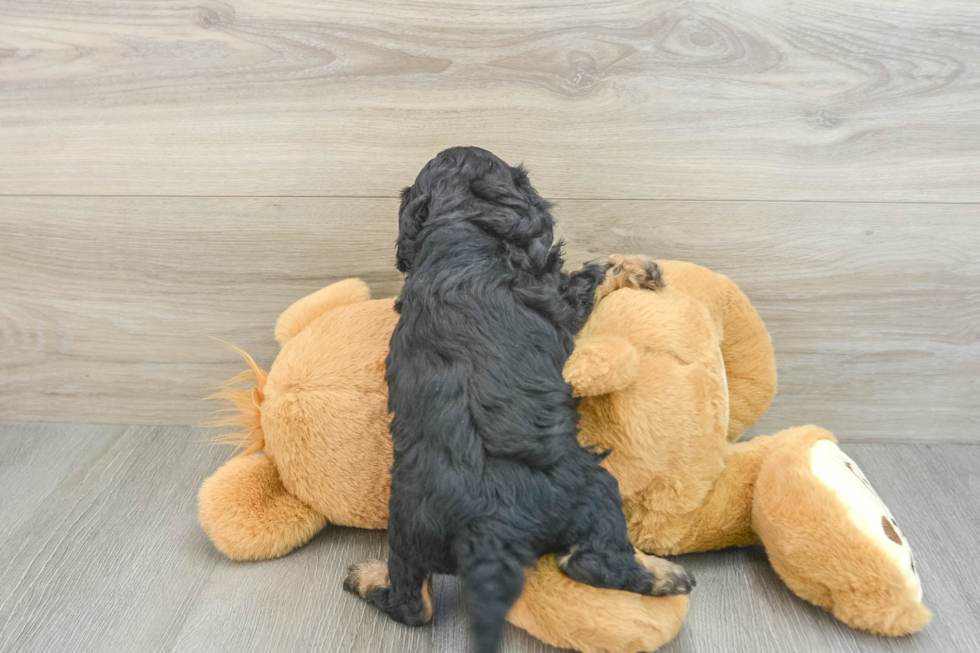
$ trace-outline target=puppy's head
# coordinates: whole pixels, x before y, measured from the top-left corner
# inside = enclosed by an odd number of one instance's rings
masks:
[[[441,152],[424,166],[413,185],[403,189],[399,214],[399,234],[397,242],[397,268],[404,273],[410,272],[414,266],[418,243],[425,229],[466,221],[504,241],[509,250],[519,249],[528,260],[538,265],[543,265],[551,245],[553,221],[550,212],[551,204],[539,196],[531,185],[524,166],[512,167],[488,151],[475,147],[454,147]]]

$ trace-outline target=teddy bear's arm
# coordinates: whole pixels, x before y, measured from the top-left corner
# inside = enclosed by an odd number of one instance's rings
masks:
[[[777,381],[775,355],[770,337],[764,323],[755,308],[738,286],[727,277],[723,277],[726,292],[723,317],[724,337],[721,344],[722,354],[725,361],[730,399],[729,439],[734,440],[754,424],[767,410],[776,392]]]
[[[307,542],[326,525],[328,519],[315,511],[285,489],[272,461],[262,453],[233,457],[204,482],[198,494],[200,524],[218,549],[234,560],[265,560],[281,556]]]
[[[277,320],[274,333],[276,341],[282,346],[320,315],[339,306],[370,300],[370,289],[361,279],[351,278],[332,284],[298,300],[283,312]]]
[[[563,375],[566,381],[573,386],[573,394],[577,397],[602,395],[622,390],[630,386],[637,377],[639,369],[639,354],[633,345],[627,340],[621,337],[609,335],[583,337],[577,341],[575,349],[564,366]]]

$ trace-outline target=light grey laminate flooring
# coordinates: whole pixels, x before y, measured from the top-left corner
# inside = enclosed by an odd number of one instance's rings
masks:
[[[195,496],[198,486],[230,453],[206,444],[206,432],[186,427],[140,427],[13,423],[0,426],[0,652],[95,651],[235,651],[452,652],[469,650],[467,622],[455,579],[438,578],[435,618],[431,626],[413,629],[397,625],[341,590],[342,573],[349,562],[385,553],[384,533],[330,527],[297,552],[276,561],[234,564],[213,548],[197,523]],[[686,624],[666,652],[908,651],[946,653],[980,651],[980,591],[977,580],[980,521],[980,445],[851,443],[843,446],[872,479],[912,541],[934,620],[921,634],[901,639],[883,639],[852,630],[822,611],[796,598],[774,574],[760,546],[680,557],[700,579]],[[502,651],[541,652],[553,650],[508,625]]]

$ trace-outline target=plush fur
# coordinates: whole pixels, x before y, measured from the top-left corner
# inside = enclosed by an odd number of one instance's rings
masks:
[[[688,595],[653,597],[632,593],[595,588],[572,580],[559,571],[557,556],[550,555],[542,558],[535,569],[527,572],[524,592],[506,617],[509,622],[528,631],[543,642],[565,649],[569,648],[586,653],[608,653],[654,651],[675,636],[687,614]]]
[[[571,578],[591,585],[652,595],[688,593],[694,582],[682,568],[666,561],[638,559],[628,537],[616,481],[600,464],[603,456],[577,442],[575,400],[560,371],[607,275],[623,273],[609,264],[589,264],[571,276],[563,272],[560,245],[554,245],[550,205],[536,193],[523,169],[511,167],[485,149],[461,147],[443,151],[428,163],[402,197],[396,264],[407,276],[395,309],[401,315],[392,335],[386,368],[394,456],[388,526],[389,555],[387,576],[365,573],[375,562],[353,566],[345,585],[396,620],[413,625],[426,623],[429,615],[422,589],[434,572],[460,575],[470,602],[473,627],[479,653],[496,652],[506,614],[522,592],[525,567],[533,567],[544,553],[567,552],[560,565]],[[652,262],[648,267],[659,280],[659,271]]]
[[[281,556],[293,549],[299,543],[305,543],[327,524],[326,517],[311,508],[284,487],[276,467],[268,456],[261,453],[236,457],[205,481],[200,492],[199,510],[202,524],[207,524],[207,531],[213,540],[223,542],[223,550],[229,557],[239,560],[260,560]]]
[[[841,510],[839,498],[813,475],[808,464],[810,449],[819,440],[835,440],[829,432],[811,425],[783,432],[766,443],[770,451],[759,469],[754,492],[752,526],[769,551],[770,562],[791,589],[800,596],[831,612],[853,627],[888,636],[899,636],[918,631],[930,622],[931,614],[891,561],[882,556],[879,548]],[[834,547],[825,546],[828,541],[836,543]]]
[[[858,529],[841,500],[812,473],[810,463],[811,446],[821,440],[835,441],[831,433],[810,425],[736,444],[737,437],[763,414],[775,392],[776,374],[769,336],[747,298],[729,279],[688,263],[668,263],[663,265],[666,288],[652,297],[626,290],[615,293],[595,309],[566,365],[565,375],[581,397],[580,441],[614,449],[602,464],[619,479],[631,539],[640,550],[661,555],[763,543],[777,572],[798,595],[829,610],[853,627],[893,636],[915,632],[928,623],[930,615],[898,569],[877,544]]]
[[[380,530],[387,526],[392,451],[384,374],[389,339],[398,319],[393,299],[369,300],[370,290],[361,280],[349,279],[331,285],[294,303],[280,317],[275,328],[283,348],[267,375],[243,352],[250,369],[230,380],[214,397],[232,402],[231,414],[216,421],[239,430],[220,439],[238,444],[243,451],[206,480],[199,493],[200,522],[220,551],[235,560],[256,560],[279,556],[307,542],[317,531],[291,526],[297,523],[328,523]],[[297,500],[286,505],[278,498],[283,490]]]
[[[854,627],[889,635],[913,633],[929,621],[929,613],[878,548],[853,526],[844,506],[806,467],[814,442],[833,440],[831,433],[808,426],[738,443],[732,442],[765,411],[776,391],[775,357],[764,325],[748,300],[728,278],[695,265],[669,261],[661,263],[666,289],[654,293],[617,289],[596,306],[564,371],[580,397],[580,442],[616,447],[604,463],[618,479],[629,516],[629,533],[634,544],[651,553],[681,553],[762,542],[773,565],[791,589]],[[334,307],[317,316],[284,345],[262,386],[233,387],[243,449],[267,439],[264,451],[232,458],[200,488],[201,523],[219,550],[236,559],[262,559],[283,554],[304,543],[323,522],[382,529],[386,523],[391,443],[388,431],[383,365],[388,339],[398,318],[390,300],[367,300],[366,285],[351,280],[361,291],[343,294],[358,302]],[[524,590],[507,619],[549,644],[591,652],[635,653],[655,650],[675,636],[684,618],[688,597],[653,597],[591,587],[571,581],[557,569],[557,558],[546,555],[526,577]],[[307,320],[291,307],[279,323]],[[356,454],[364,448],[382,461]],[[301,404],[306,408],[293,414],[287,407]],[[284,503],[283,490],[297,500]]]

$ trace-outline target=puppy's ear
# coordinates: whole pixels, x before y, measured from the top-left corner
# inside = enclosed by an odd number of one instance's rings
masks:
[[[417,194],[415,187],[407,187],[402,191],[399,215],[399,234],[396,243],[396,266],[401,273],[408,273],[412,268],[415,252],[415,242],[428,216],[430,195],[426,194]]]
[[[551,246],[553,221],[550,212],[551,204],[539,196],[530,183],[523,166],[510,169],[511,180],[489,175],[474,180],[471,184],[471,190],[475,196],[497,205],[497,210],[487,212],[476,221],[481,227],[494,233],[509,243],[523,249],[527,259],[528,254],[538,268],[543,265]]]

